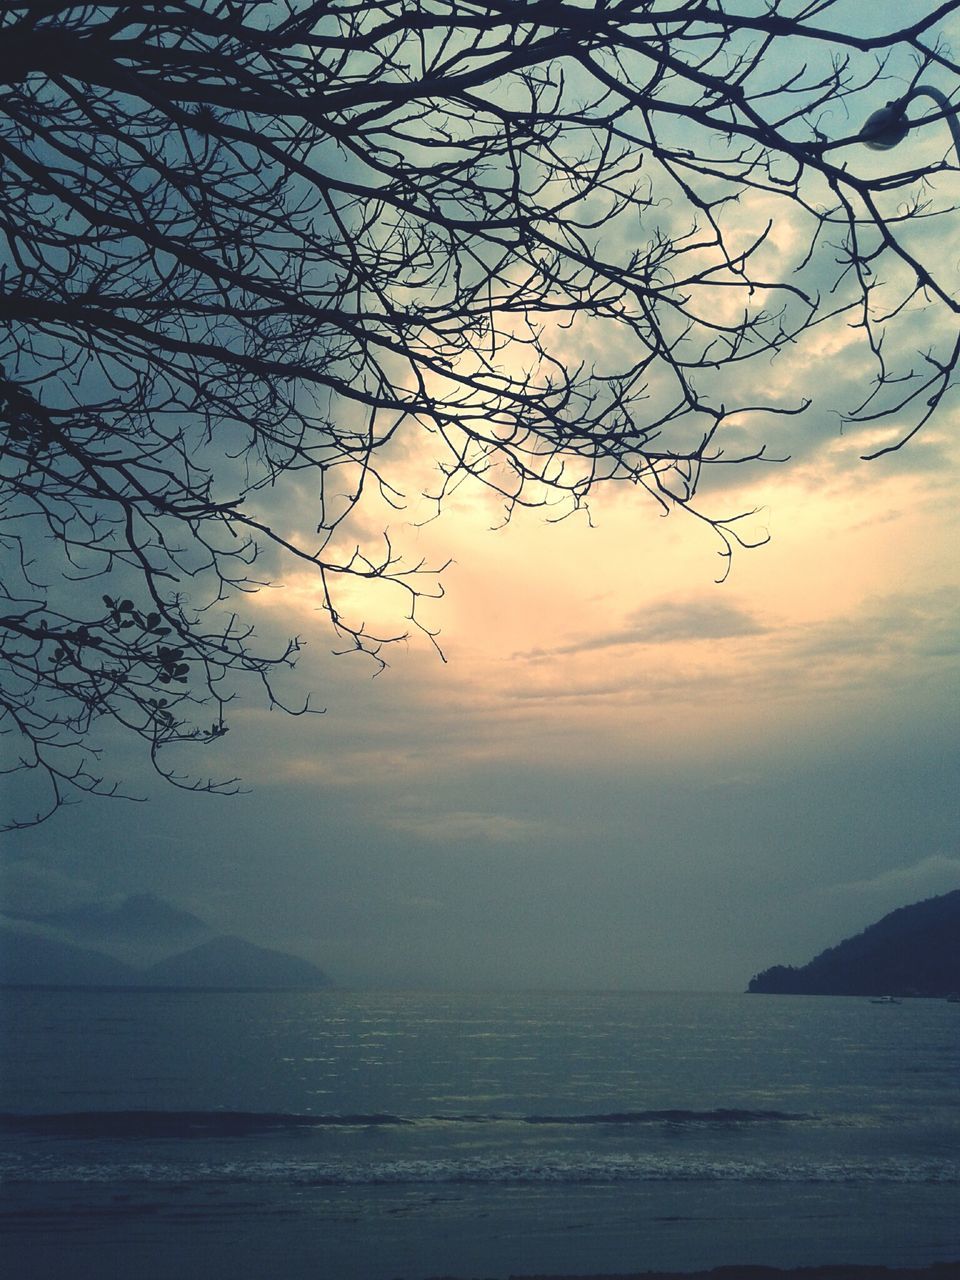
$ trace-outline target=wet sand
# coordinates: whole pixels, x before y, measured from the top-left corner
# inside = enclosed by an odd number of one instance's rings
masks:
[[[520,1275],[512,1276],[508,1280],[960,1280],[960,1261],[939,1263],[919,1268],[888,1268],[883,1266],[847,1264],[784,1269],[773,1267],[745,1265],[726,1266],[693,1272],[657,1271],[634,1272],[626,1275],[592,1274],[573,1276]],[[438,1277],[434,1280],[453,1280],[453,1278]]]
[[[456,1188],[432,1188],[429,1195],[412,1196],[409,1187],[367,1187],[359,1197],[348,1188],[207,1184],[199,1180],[180,1186],[131,1182],[7,1184],[0,1194],[0,1274],[23,1280],[99,1280],[130,1275],[142,1280],[268,1280],[554,1280],[960,1280],[960,1260],[926,1263],[930,1255],[960,1259],[954,1220],[956,1187],[942,1187],[929,1223],[918,1223],[918,1243],[909,1239],[895,1212],[897,1187],[891,1188],[887,1233],[849,1239],[856,1199],[836,1206],[833,1222],[804,1217],[802,1204],[794,1202],[793,1235],[787,1233],[780,1202],[765,1234],[759,1233],[755,1188],[740,1207],[723,1194],[715,1205],[701,1203],[702,1221],[685,1218],[654,1223],[639,1220],[630,1201],[617,1218],[602,1195],[545,1195],[532,1202],[512,1188],[492,1188],[469,1199],[475,1213],[466,1217]],[[804,1249],[793,1236],[808,1234]]]

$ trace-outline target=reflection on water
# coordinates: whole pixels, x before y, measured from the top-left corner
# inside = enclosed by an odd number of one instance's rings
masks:
[[[216,1248],[302,1252],[305,1278],[322,1258],[341,1280],[407,1275],[518,1273],[518,1250],[536,1271],[684,1267],[748,1260],[784,1264],[842,1259],[919,1261],[960,1255],[953,1209],[960,1191],[960,1033],[956,1008],[939,1001],[906,1001],[895,1009],[831,998],[616,994],[4,992],[2,1032],[9,1065],[0,1084],[0,1165],[6,1181],[4,1219],[27,1254],[41,1260],[45,1241],[83,1224],[94,1258],[107,1247],[96,1223],[139,1223],[110,1237],[125,1266],[136,1266],[146,1218],[190,1220],[201,1253],[243,1204],[244,1225]]]

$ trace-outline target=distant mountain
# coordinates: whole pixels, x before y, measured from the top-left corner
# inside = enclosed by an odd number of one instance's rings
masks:
[[[895,910],[859,934],[823,951],[803,967],[776,965],[754,976],[747,987],[750,993],[923,996],[945,996],[960,989],[960,889]]]
[[[279,951],[262,948],[236,937],[219,937],[161,961],[140,972],[136,980],[139,985],[196,988],[200,987],[241,989],[258,988],[284,988],[315,989],[329,986],[329,979],[319,967],[306,960]]]
[[[210,929],[198,918],[146,893],[113,905],[90,904],[38,917],[0,920],[0,986],[116,986],[237,989],[280,988],[315,989],[330,985],[322,969],[306,960],[283,952],[262,948],[237,937],[214,937],[184,951],[182,943],[211,933]],[[97,941],[97,949],[76,944],[77,937]]]
[[[150,893],[129,896],[115,904],[88,903],[33,918],[36,922],[53,927],[76,936],[81,935],[92,939],[153,942],[186,941],[210,933],[209,927],[195,915],[179,908]]]
[[[0,928],[0,985],[17,986],[120,986],[129,982],[135,971],[115,958],[48,937],[7,928]]]

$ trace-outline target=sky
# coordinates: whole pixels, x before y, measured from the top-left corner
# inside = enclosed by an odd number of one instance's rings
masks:
[[[425,643],[396,646],[381,676],[362,658],[332,658],[322,617],[292,583],[268,593],[263,606],[307,640],[301,675],[315,687],[326,714],[296,720],[252,706],[233,715],[231,733],[205,768],[242,775],[251,791],[232,798],[185,795],[140,777],[148,803],[86,802],[7,842],[3,867],[7,903],[58,906],[151,890],[232,932],[315,959],[342,985],[740,989],[754,972],[773,963],[799,963],[895,907],[960,886],[957,834],[957,447],[948,422],[914,444],[907,460],[860,462],[854,440],[833,438],[801,465],[767,469],[745,485],[744,497],[764,497],[770,544],[738,555],[728,581],[716,585],[714,547],[704,530],[679,516],[661,519],[625,492],[597,505],[593,530],[571,522],[546,526],[533,515],[492,532],[476,512],[455,513],[418,536],[455,557],[431,616],[441,627],[445,662]]]
[[[960,417],[956,393],[908,448],[866,463],[878,434],[841,424],[865,365],[840,322],[760,374],[782,395],[814,394],[807,415],[764,424],[788,462],[730,468],[704,486],[703,505],[713,512],[757,509],[749,527],[770,542],[738,553],[723,584],[711,530],[679,512],[666,517],[628,485],[599,492],[585,516],[549,524],[542,511],[520,512],[504,527],[488,495],[463,487],[434,522],[421,526],[418,504],[391,516],[391,534],[411,560],[445,563],[443,599],[423,602],[443,656],[421,634],[391,647],[383,673],[361,655],[337,656],[311,580],[288,566],[246,608],[262,635],[301,634],[306,644],[291,690],[312,688],[324,715],[290,718],[248,699],[237,704],[228,736],[190,764],[214,775],[240,774],[248,790],[234,797],[193,796],[164,786],[132,759],[124,774],[146,802],[90,801],[64,810],[40,827],[8,837],[0,854],[0,905],[12,915],[151,891],[230,932],[316,960],[340,986],[742,990],[753,973],[775,963],[800,963],[898,906],[960,887],[958,826]],[[960,226],[939,226],[929,251],[960,264]],[[923,345],[936,318],[919,306],[901,342]],[[429,457],[414,450],[396,463],[414,491]],[[369,621],[397,622],[397,601],[368,598]],[[781,220],[770,253],[784,252],[793,228]]]

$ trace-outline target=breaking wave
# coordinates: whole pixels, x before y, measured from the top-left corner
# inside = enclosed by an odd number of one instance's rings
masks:
[[[480,1124],[507,1123],[544,1126],[633,1125],[735,1125],[808,1120],[809,1115],[771,1110],[716,1109],[704,1110],[665,1109],[565,1115],[555,1114],[512,1116],[493,1114],[437,1114],[415,1119],[386,1113],[306,1114],[278,1112],[125,1110],[29,1114],[0,1113],[0,1132],[71,1138],[192,1138],[240,1137],[289,1130],[321,1129],[329,1126],[350,1127],[407,1126],[420,1123],[441,1124]]]

